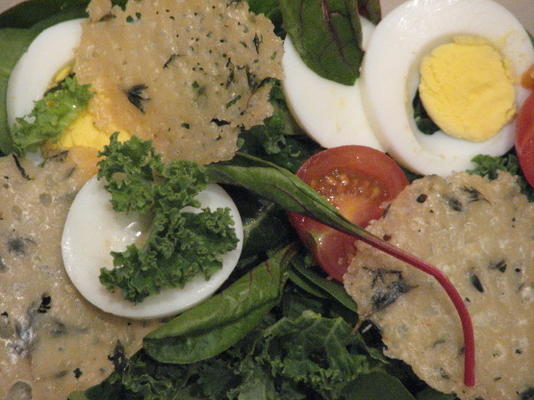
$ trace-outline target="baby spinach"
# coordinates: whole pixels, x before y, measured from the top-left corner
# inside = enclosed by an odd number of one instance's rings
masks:
[[[271,258],[244,275],[223,291],[190,310],[185,312],[151,333],[145,338],[144,349],[152,357],[161,362],[182,364],[195,362],[215,356],[235,344],[260,323],[266,313],[279,302],[287,276],[287,265],[296,252],[293,246],[288,246],[278,252]]]
[[[322,77],[347,85],[353,84],[359,75],[359,68],[363,58],[361,25],[358,14],[358,4],[356,0],[280,0],[280,6],[282,13],[284,26],[300,56],[306,65]]]
[[[9,130],[7,119],[7,88],[9,77],[13,68],[20,57],[26,50],[35,36],[33,32],[25,29],[10,28],[6,28],[0,30],[0,62],[0,155],[10,153],[14,150],[13,143]]]

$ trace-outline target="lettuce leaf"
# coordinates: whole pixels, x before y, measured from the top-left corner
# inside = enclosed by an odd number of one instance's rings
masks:
[[[89,85],[80,85],[75,78],[69,76],[57,86],[47,92],[43,98],[35,103],[33,110],[30,114],[22,118],[17,118],[15,123],[11,130],[14,150],[19,155],[23,155],[28,151],[32,151],[36,150],[38,146],[49,140],[54,140],[87,108],[89,101],[92,96]]]

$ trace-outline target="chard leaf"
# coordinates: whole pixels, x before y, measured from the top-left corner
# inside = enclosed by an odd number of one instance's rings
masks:
[[[289,246],[279,251],[271,258],[244,275],[227,288],[194,308],[185,312],[158,329],[152,332],[145,338],[144,349],[152,357],[160,362],[184,364],[194,362],[212,357],[229,348],[240,340],[260,323],[267,312],[279,302],[287,276],[286,268],[295,253],[293,246]]]
[[[358,0],[358,6],[360,15],[364,16],[366,18],[376,25],[380,22],[381,18],[381,9],[380,0]]]
[[[347,85],[352,85],[359,76],[359,69],[363,56],[363,51],[361,46],[362,35],[356,0],[280,0],[280,6],[282,11],[284,26],[300,56],[306,65],[322,77]]]

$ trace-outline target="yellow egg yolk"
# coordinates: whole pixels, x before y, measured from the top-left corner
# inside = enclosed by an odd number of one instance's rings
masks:
[[[511,72],[498,50],[482,38],[470,36],[455,37],[452,42],[436,47],[423,60],[420,67],[421,79],[419,89],[421,100],[429,116],[445,133],[455,137],[475,142],[482,142],[496,135],[506,123],[510,121],[516,112],[514,84]]]
[[[58,139],[52,143],[47,144],[46,149],[68,149],[79,146],[93,148],[97,150],[102,150],[105,145],[109,144],[111,132],[120,131],[118,140],[123,141],[130,139],[130,135],[117,129],[110,129],[109,133],[104,132],[95,126],[91,115],[88,111],[84,111],[63,131]]]

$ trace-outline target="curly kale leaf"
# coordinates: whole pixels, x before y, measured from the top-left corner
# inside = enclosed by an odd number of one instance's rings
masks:
[[[76,119],[83,110],[85,110],[92,95],[89,85],[79,85],[74,77],[68,77],[59,84],[59,85],[48,91],[42,99],[36,102],[31,113],[22,118],[17,118],[15,123],[11,131],[15,152],[20,155],[24,155],[28,151],[36,150],[38,146],[49,140],[57,139],[60,134]]]
[[[516,155],[512,151],[502,156],[498,156],[478,155],[474,157],[472,161],[477,166],[473,169],[468,171],[467,172],[485,177],[491,180],[496,179],[498,175],[498,171],[504,171],[509,173],[512,175],[517,176],[517,182],[521,189],[521,192],[526,195],[530,202],[534,201],[534,189],[528,183],[522,174]]]
[[[121,144],[114,133],[110,143],[101,154],[106,157],[100,162],[98,177],[106,180],[105,188],[111,193],[111,203],[115,211],[135,211],[152,217],[151,227],[146,240],[142,246],[132,244],[123,252],[112,252],[114,269],[101,269],[100,282],[110,290],[118,288],[125,299],[137,303],[150,295],[159,293],[163,288],[181,287],[195,276],[201,274],[207,279],[222,266],[221,255],[235,248],[238,240],[233,229],[233,222],[228,209],[201,209],[196,196],[208,185],[208,178],[204,167],[192,162],[175,160],[165,166],[149,141],[142,141],[135,137]],[[193,207],[195,211],[185,211],[184,207]]]

